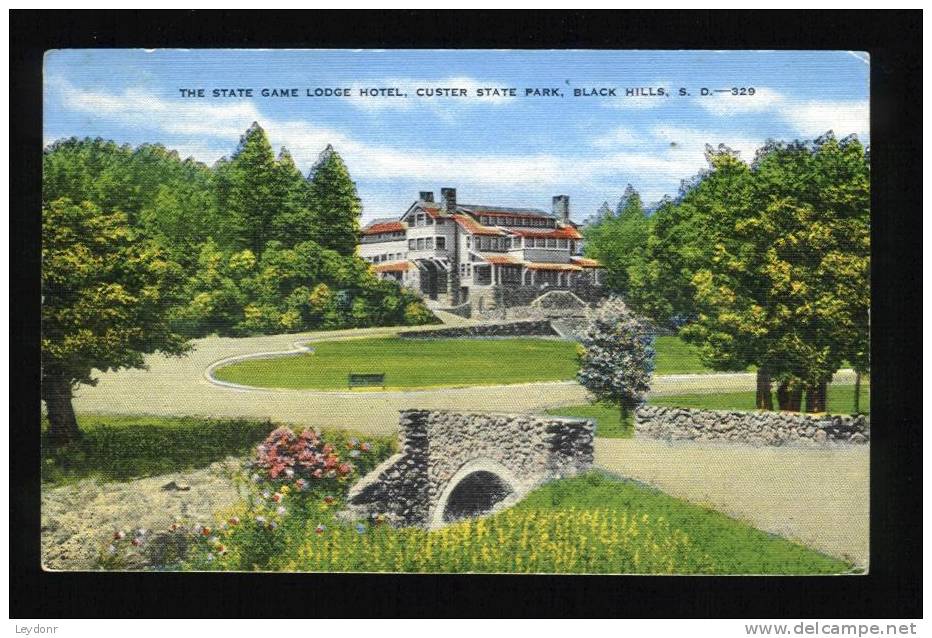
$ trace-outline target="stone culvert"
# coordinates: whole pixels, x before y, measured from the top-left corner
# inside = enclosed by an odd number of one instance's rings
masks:
[[[355,485],[350,491],[346,516],[356,518],[383,513],[392,525],[435,528],[457,519],[483,514],[517,502],[534,488],[548,481],[577,474],[590,468],[593,461],[594,424],[588,420],[538,416],[522,414],[464,413],[444,411],[408,410],[401,413],[401,452],[388,459]]]

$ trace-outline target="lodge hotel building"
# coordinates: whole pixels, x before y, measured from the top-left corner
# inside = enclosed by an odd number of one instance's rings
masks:
[[[551,212],[530,208],[517,208],[458,203],[455,188],[442,188],[440,202],[435,202],[433,191],[421,192],[418,198],[400,217],[374,220],[362,230],[358,252],[381,278],[391,278],[441,305],[454,306],[468,302],[488,303],[504,292],[521,293],[529,299],[548,290],[580,290],[601,286],[601,268],[597,261],[582,256],[582,235],[569,217],[569,196],[555,195]]]

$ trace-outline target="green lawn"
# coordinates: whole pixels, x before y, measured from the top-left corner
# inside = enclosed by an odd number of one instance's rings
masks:
[[[753,392],[734,392],[714,394],[690,394],[652,397],[648,402],[653,405],[722,410],[756,410],[755,400],[757,395]],[[854,409],[854,385],[839,385],[831,384],[827,391],[826,411],[831,414],[851,414]],[[870,384],[861,383],[860,412],[870,414]],[[773,405],[777,405],[775,396]]]
[[[314,353],[268,359],[247,360],[220,368],[214,373],[217,379],[238,384],[262,387],[336,389],[346,388],[349,373],[385,373],[387,388],[489,385],[574,379],[578,368],[575,342],[552,339],[526,338],[491,339],[421,339],[375,338],[314,343]],[[656,374],[704,372],[692,347],[675,337],[659,337],[656,344],[657,351]]]
[[[630,418],[625,424],[621,422],[620,413],[617,407],[600,403],[552,408],[546,412],[552,415],[593,419],[596,423],[596,436],[608,438],[627,438],[633,435],[633,423]],[[689,394],[652,397],[648,402],[652,405],[722,410],[755,410],[755,392],[735,392],[715,394]],[[830,385],[828,389],[827,402],[827,412],[834,414],[850,414],[853,410],[854,385]],[[870,414],[870,384],[862,384],[860,406],[862,412]]]
[[[357,527],[337,520],[329,511],[323,513],[314,500],[309,508],[318,514],[311,517],[286,515],[274,530],[253,522],[252,512],[242,511],[243,524],[216,534],[225,551],[217,556],[216,545],[201,541],[182,568],[198,570],[341,571],[554,573],[729,574],[825,574],[852,573],[853,566],[777,536],[765,533],[717,512],[682,501],[642,485],[594,472],[575,478],[556,481],[539,488],[514,507],[488,517],[460,522],[431,532],[414,528],[398,529],[364,523]]]
[[[658,375],[673,374],[700,373],[712,372],[701,364],[696,348],[676,336],[658,336],[655,341],[656,356],[654,373]]]

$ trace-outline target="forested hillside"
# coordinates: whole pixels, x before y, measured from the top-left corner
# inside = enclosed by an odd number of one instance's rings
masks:
[[[99,215],[123,214],[131,240],[145,245],[167,263],[176,265],[181,278],[170,297],[163,300],[166,318],[172,330],[189,337],[210,334],[237,335],[430,322],[434,318],[414,294],[373,276],[366,263],[354,255],[362,206],[346,166],[337,152],[328,146],[305,179],[284,147],[276,156],[263,129],[255,122],[244,134],[235,153],[209,167],[154,143],[134,148],[101,139],[65,139],[47,146],[44,155],[43,207],[47,217],[52,206],[90,206]]]

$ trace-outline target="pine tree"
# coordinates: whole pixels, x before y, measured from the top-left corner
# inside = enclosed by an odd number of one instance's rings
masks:
[[[258,255],[270,238],[274,218],[282,208],[282,195],[276,184],[277,169],[274,154],[265,132],[257,122],[253,123],[241,138],[239,145],[231,160],[221,167],[224,172],[224,190],[219,210],[227,213],[230,222],[237,231],[236,243],[238,248],[248,248]]]
[[[316,218],[310,206],[311,200],[310,186],[297,167],[289,151],[283,147],[280,152],[274,169],[274,190],[277,198],[280,202],[279,209],[275,212],[272,222],[271,237],[288,247],[313,239],[316,235]]]
[[[342,255],[347,256],[354,254],[358,241],[362,208],[355,184],[351,179],[347,168],[342,159],[332,146],[328,145],[320,155],[308,177],[312,207],[315,214],[317,227],[315,239],[322,247],[331,249]]]

